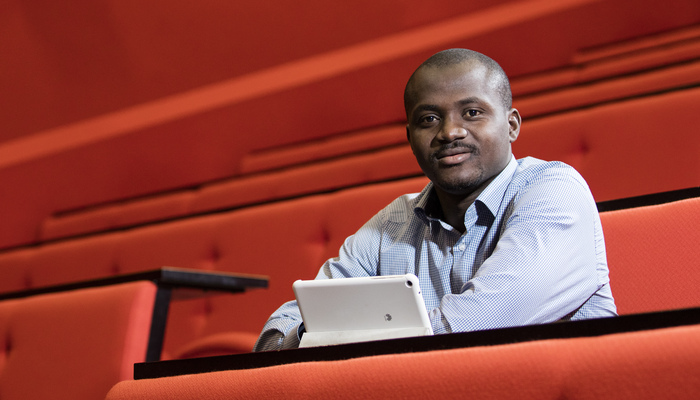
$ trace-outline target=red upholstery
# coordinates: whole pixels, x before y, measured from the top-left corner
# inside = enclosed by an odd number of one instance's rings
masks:
[[[191,212],[191,203],[195,193],[191,191],[185,191],[151,197],[146,199],[140,198],[129,201],[100,206],[85,210],[81,210],[49,217],[43,221],[40,233],[40,239],[48,240],[91,232],[102,231],[161,220],[186,215]]]
[[[700,89],[695,88],[619,102],[543,118],[529,118],[526,112],[521,135],[514,145],[514,153],[520,157],[529,155],[549,160],[561,160],[575,167],[587,179],[595,197],[599,201],[690,187],[700,184],[700,166],[684,162],[700,153],[700,136],[693,133],[693,113],[700,98]],[[354,146],[359,146],[354,136],[350,135],[290,149],[268,150],[257,159],[251,159],[252,167],[260,168],[305,160],[306,163],[279,170],[249,175],[203,185],[201,187],[64,215],[50,217],[42,224],[41,237],[47,239],[97,231],[109,228],[121,228],[169,218],[238,207],[380,181],[418,175],[420,171],[407,144],[403,140],[400,145],[315,162],[307,157],[323,158],[350,142]],[[604,83],[607,89],[601,93],[599,85],[545,95],[548,104],[585,101],[585,96],[619,95],[619,83]],[[377,131],[379,144],[397,140],[403,123]],[[664,162],[648,162],[646,157],[626,157],[620,155],[619,148],[626,148],[626,154],[647,155]],[[625,85],[631,89],[642,88],[649,91],[649,86],[639,83],[640,77],[635,77]],[[538,98],[516,100],[515,107],[522,101],[526,107],[540,107]],[[694,77],[700,76],[699,63],[682,66]],[[674,118],[658,118],[659,111]],[[365,133],[359,136],[366,141],[371,134]],[[264,160],[276,160],[266,165]],[[666,82],[665,74],[659,82]]]
[[[0,229],[0,290],[10,291],[142,270],[164,265],[267,274],[272,278],[270,290],[174,302],[164,348],[166,357],[190,357],[248,350],[269,312],[291,296],[291,281],[315,274],[323,260],[335,254],[342,240],[377,210],[399,194],[418,190],[426,183],[402,138],[402,105],[396,99],[412,69],[429,54],[447,45],[472,46],[497,58],[512,76],[535,73],[534,79],[515,80],[516,104],[526,116],[523,132],[514,149],[516,154],[566,161],[578,169],[589,182],[597,201],[699,185],[700,169],[695,161],[700,148],[694,117],[699,99],[697,31],[602,48],[598,45],[698,23],[698,0],[675,0],[667,7],[643,0],[628,15],[629,1],[505,1],[474,11],[468,3],[454,1],[431,15],[404,13],[387,26],[385,13],[371,13],[374,29],[339,29],[334,37],[299,34],[280,52],[261,52],[247,41],[240,52],[230,52],[230,35],[219,35],[254,25],[231,24],[224,16],[234,8],[152,7],[136,19],[132,5],[90,6],[54,24],[54,8],[29,6],[6,13],[11,33],[0,40],[17,57],[5,57],[13,71],[25,71],[11,84],[3,135],[35,134],[0,146],[0,208],[4,212]],[[142,356],[146,293],[132,303],[92,292],[78,300],[55,299],[0,303],[0,348],[11,349],[0,357],[0,398],[90,397],[126,375],[124,366]],[[625,242],[628,217],[605,217],[611,253],[613,288],[624,312],[694,304],[692,268],[685,270],[688,287],[641,301],[639,274],[622,263],[642,253]],[[187,33],[189,51],[175,50],[167,34],[150,49],[151,24],[144,23],[152,13],[161,16],[161,27],[176,35],[191,15],[212,16],[218,29],[209,29],[210,18],[200,18]],[[493,370],[524,374],[536,382],[537,354],[557,363],[542,372],[560,378],[567,361],[559,354],[526,350],[515,372],[494,364]],[[108,43],[95,71],[74,79],[91,53],[80,39],[86,27]],[[300,7],[294,11],[330,27],[325,2],[318,7]],[[352,370],[350,381],[337,384],[349,396],[354,386],[371,393],[372,385],[361,386],[362,369]],[[100,386],[52,391],[53,384],[73,382],[76,377]],[[638,390],[654,394],[643,371],[636,375],[645,385],[622,385],[623,396]],[[575,377],[624,382],[614,370],[599,378],[584,367]],[[555,386],[556,380],[542,385],[570,397],[573,386]],[[99,366],[76,359],[99,353],[105,357]],[[502,45],[515,39],[528,44],[522,53]],[[61,344],[35,339],[44,331],[54,332]],[[58,360],[62,364],[41,364],[36,375],[27,365],[37,366],[39,350],[43,360]],[[252,381],[239,393],[252,394],[259,376],[242,374]],[[29,339],[39,344],[29,357],[21,357]],[[122,312],[94,311],[103,300]],[[159,67],[174,59],[187,62],[164,72]],[[201,61],[218,59],[223,48],[231,57],[220,64]],[[24,385],[33,375],[47,377],[41,384]],[[95,323],[88,339],[75,333]],[[388,361],[379,361],[380,372],[393,373]],[[579,23],[598,27],[580,36]],[[440,390],[465,390],[463,385],[441,385]],[[656,284],[675,285],[669,273]],[[694,366],[682,359],[668,369]],[[670,395],[684,388],[659,386]],[[565,345],[557,350],[586,357]],[[612,347],[610,356],[631,357]],[[492,378],[477,370],[474,381]],[[634,365],[653,370],[648,359]],[[620,369],[619,359],[601,358]],[[662,255],[656,247],[647,260]],[[369,1],[373,9],[388,5]],[[420,361],[439,368],[438,361]],[[200,42],[209,44],[189,53]]]
[[[340,361],[310,362],[247,370],[229,371],[121,382],[108,393],[107,400],[166,399],[218,400],[224,399],[271,398],[303,399],[314,398],[355,399],[385,399],[389,398],[428,399],[468,398],[491,399],[556,399],[597,400],[602,398],[639,400],[663,398],[695,399],[700,389],[700,325],[585,338],[538,341],[518,344],[367,357]]]
[[[284,52],[268,52],[262,57],[228,57],[224,64],[210,63],[205,74],[185,73],[203,68],[201,62],[193,62],[191,52],[171,54],[190,68],[153,68],[152,62],[168,64],[147,50],[153,44],[148,40],[135,40],[139,33],[152,37],[152,25],[143,22],[141,13],[134,21],[134,6],[88,7],[54,25],[50,8],[27,5],[25,12],[6,13],[11,20],[4,25],[17,34],[3,35],[3,42],[17,51],[4,59],[17,74],[5,74],[10,88],[2,135],[30,135],[0,147],[0,186],[13,189],[0,196],[0,210],[4,212],[0,229],[0,249],[41,241],[38,228],[52,214],[179,189],[230,178],[240,172],[242,158],[251,153],[401,121],[400,93],[413,68],[428,55],[446,46],[471,46],[500,60],[512,77],[577,65],[572,61],[579,50],[697,24],[700,7],[695,0],[673,0],[673,6],[661,10],[652,1],[503,1],[474,9],[460,1],[446,1],[446,6],[428,17],[416,13],[402,21],[383,22],[386,12],[368,14],[378,25],[370,29],[335,29],[332,33],[350,41],[334,42],[324,35],[294,36],[302,48],[284,47]],[[81,28],[94,28],[111,40],[87,63],[54,43],[84,44]],[[171,32],[186,25],[167,20],[169,16],[177,20],[205,12],[205,7],[163,7],[158,13]],[[207,28],[208,45],[196,51],[209,61],[220,56],[199,52],[211,45],[229,55],[231,43]],[[212,25],[229,32],[240,28],[222,22],[222,15],[213,10],[207,10],[219,22]],[[158,34],[156,52],[179,47],[167,42],[171,36]],[[99,65],[87,79],[76,79],[68,72]],[[517,52],[502,43],[512,43],[513,36],[528,44]],[[397,15],[394,7],[371,1],[372,6]],[[46,58],[26,49],[55,49]],[[578,34],[581,21],[598,28]],[[317,9],[337,13],[337,8],[325,5]],[[185,36],[196,41],[197,32],[188,30]],[[306,8],[292,10],[310,18]],[[24,29],[37,30],[38,35],[27,35]],[[240,48],[243,53],[252,54],[249,46]],[[314,14],[325,26],[327,18]]]
[[[247,204],[340,189],[346,187],[417,175],[421,172],[408,146],[402,145],[350,157],[334,159],[320,163],[311,163],[283,170],[279,172],[245,178],[241,181],[236,180],[204,186],[194,202],[193,208],[196,212],[229,207],[233,204]]]
[[[292,299],[291,283],[298,278],[313,278],[323,261],[336,255],[341,242],[379,209],[400,194],[419,191],[428,180],[422,177],[362,187],[183,220],[48,245],[0,255],[0,273],[6,269],[14,284],[40,286],[143,270],[165,265],[270,275],[270,290],[255,290],[243,295],[228,295],[202,299],[176,301],[172,304],[170,321],[166,335],[165,358],[175,357],[186,352],[198,352],[192,342],[205,339],[204,346],[222,348],[260,330],[268,315],[283,302]],[[630,255],[645,254],[626,244],[629,237],[647,232],[641,228],[630,233],[627,220],[616,216],[620,213],[643,223],[647,217],[645,209],[603,215],[614,292],[623,313],[680,307],[699,304],[693,290],[693,269],[689,267],[678,297],[667,296],[667,289],[657,289],[654,297],[639,289],[647,277],[636,274]],[[649,271],[658,261],[660,254],[652,253],[642,262]],[[675,287],[673,280],[676,275],[667,274],[662,277],[665,287]],[[681,202],[657,207],[674,212]],[[220,343],[206,337],[231,332],[231,337],[220,336]],[[673,225],[656,224],[655,229],[670,229]],[[237,345],[223,352],[241,351]],[[649,247],[646,251],[653,252],[658,247]],[[684,254],[682,250],[673,253]]]
[[[96,235],[77,240],[53,244],[34,249],[31,256],[26,259],[27,282],[31,282],[31,287],[35,288],[110,276],[119,272],[119,264],[117,256],[117,246],[122,236],[119,232],[105,235]],[[10,264],[7,268],[13,268]]]
[[[657,34],[626,41],[619,42],[593,48],[579,50],[572,60],[578,63],[585,63],[610,58],[610,62],[620,61],[620,55],[628,54],[639,56],[644,59],[648,59],[650,54],[654,55],[654,61],[658,63],[659,61],[658,53],[669,49],[680,43],[682,47],[688,40],[697,39],[700,35],[700,26],[695,25],[663,32]],[[653,50],[650,52],[640,52],[640,50],[649,50]],[[650,66],[656,66],[665,64],[653,64]],[[645,64],[645,68],[651,65]]]
[[[210,335],[196,340],[181,348],[178,353],[173,354],[173,358],[177,359],[205,357],[229,354],[235,354],[248,353],[252,351],[254,345],[258,338],[259,334],[250,332],[226,332],[226,333]]]
[[[364,151],[376,150],[382,147],[405,143],[406,135],[404,124],[384,126],[374,129],[348,133],[326,138],[306,144],[281,148],[275,148],[254,152],[244,157],[241,161],[241,173],[249,173],[263,171],[317,160],[321,160]]]
[[[517,77],[512,80],[512,92],[517,97],[527,94],[555,89],[573,85],[589,83],[597,80],[614,78],[635,74],[641,71],[663,68],[671,64],[682,63],[696,59],[700,50],[698,40],[700,36],[700,26],[692,26],[682,29],[666,32],[660,34],[578,51],[573,57],[573,65],[553,70]],[[662,72],[670,79],[674,79],[672,73]]]
[[[700,62],[696,62],[669,67],[643,74],[621,77],[611,81],[596,82],[585,85],[563,88],[532,96],[516,98],[517,107],[522,115],[531,117],[589,106],[650,93],[682,88],[700,82]],[[696,45],[698,54],[700,52],[700,39]]]
[[[173,266],[269,275],[271,279],[269,290],[254,290],[244,295],[224,295],[211,298],[175,301],[172,305],[166,337],[165,358],[182,352],[181,348],[202,337],[223,332],[239,331],[257,334],[270,313],[283,302],[292,298],[291,285],[294,280],[304,277],[313,278],[324,260],[336,254],[345,237],[353,232],[378,210],[400,194],[419,191],[428,181],[424,178],[414,178],[281,202],[217,214],[78,239],[0,255],[0,274],[7,270],[17,285],[43,286],[150,269],[156,266]]]
[[[136,201],[97,208],[83,212],[77,212],[62,216],[50,217],[43,223],[41,237],[45,239],[53,239],[78,234],[89,233],[108,228],[120,228],[175,216],[183,217],[187,215],[231,208],[339,189],[345,187],[420,174],[420,170],[415,161],[407,145],[401,145],[349,157],[329,160],[321,163],[297,166],[293,168],[262,174],[258,174],[205,185],[195,190],[167,194],[143,201]]]
[[[529,155],[548,160],[554,159],[566,162],[576,168],[587,181],[597,201],[601,201],[697,186],[700,182],[700,163],[688,161],[695,160],[700,152],[700,135],[696,135],[693,127],[697,105],[700,100],[700,88],[685,90],[632,100],[529,121],[525,119],[520,135],[513,148],[517,157]],[[659,115],[672,115],[672,118],[659,118]]]
[[[152,282],[137,282],[127,284],[42,295],[0,302],[0,398],[5,400],[36,399],[100,399],[118,381],[131,379],[133,375],[133,362],[144,362],[156,287]]]
[[[30,281],[30,274],[28,271],[29,260],[34,256],[34,249],[26,248],[3,254],[0,254],[0,276],[3,276],[0,280],[0,289],[3,292],[9,292],[27,289],[33,286]]]
[[[181,301],[173,303],[169,327],[166,333],[166,348],[177,354],[180,348],[195,338],[226,332],[240,331],[258,333],[269,315],[284,302],[293,299],[291,285],[297,279],[313,279],[325,259],[336,255],[343,240],[357,229],[379,209],[400,194],[419,191],[426,182],[425,177],[409,180],[358,188],[330,194],[315,196],[288,202],[273,204],[218,216],[215,243],[216,247],[212,248],[215,268],[239,272],[265,274],[271,277],[269,289],[252,291],[242,296],[223,296],[201,300]],[[171,237],[170,230],[153,231],[153,238],[162,237],[163,243],[168,243]],[[163,257],[168,253],[155,253],[158,246],[151,246],[156,257]],[[250,237],[261,238],[251,242]]]
[[[700,306],[700,250],[698,246],[700,239],[700,198],[694,198],[665,204],[601,213],[601,219],[604,231],[612,287],[619,313],[626,314]]]

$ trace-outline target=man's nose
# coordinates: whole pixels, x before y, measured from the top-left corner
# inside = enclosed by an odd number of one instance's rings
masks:
[[[445,117],[437,138],[439,140],[443,142],[451,142],[457,140],[462,139],[468,135],[468,132],[461,118],[459,119],[454,118],[450,117]]]

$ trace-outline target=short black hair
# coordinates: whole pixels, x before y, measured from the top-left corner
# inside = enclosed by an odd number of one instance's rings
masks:
[[[423,68],[430,67],[440,68],[467,62],[476,62],[486,67],[490,73],[494,75],[498,85],[497,89],[503,105],[508,111],[512,106],[512,94],[508,77],[502,67],[493,59],[481,53],[472,50],[460,48],[454,48],[439,52],[433,55],[425,61],[416,69],[407,82],[404,94],[404,105],[408,115],[408,105],[412,100],[410,90],[410,86],[417,72]]]

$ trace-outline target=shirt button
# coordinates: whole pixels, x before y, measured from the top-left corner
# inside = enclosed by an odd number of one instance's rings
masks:
[[[467,246],[463,243],[461,243],[460,245],[459,243],[458,250],[460,251],[464,251],[466,247]]]

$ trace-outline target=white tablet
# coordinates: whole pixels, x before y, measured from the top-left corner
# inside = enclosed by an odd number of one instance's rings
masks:
[[[318,346],[433,334],[431,326],[421,293],[418,278],[412,274],[400,275],[335,279],[299,280],[292,285],[299,306],[306,331],[302,337],[300,347]]]

